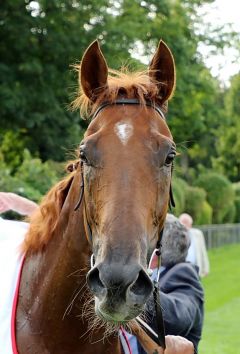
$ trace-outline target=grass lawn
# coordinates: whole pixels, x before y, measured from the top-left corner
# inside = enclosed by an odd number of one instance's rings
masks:
[[[203,284],[205,291],[205,318],[203,332],[203,337],[200,343],[199,354],[240,354],[240,244],[235,245],[231,245],[209,251],[210,265],[210,273],[207,277],[203,279]]]

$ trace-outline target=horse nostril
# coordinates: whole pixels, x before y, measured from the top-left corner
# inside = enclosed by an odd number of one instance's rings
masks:
[[[95,267],[89,271],[87,277],[87,282],[90,289],[92,293],[98,297],[104,296],[106,292],[106,289],[100,278],[99,271],[97,267]]]
[[[150,296],[153,290],[153,286],[151,280],[145,272],[144,270],[140,270],[138,276],[138,277],[134,283],[130,286],[130,292],[134,294],[135,296],[146,299]]]

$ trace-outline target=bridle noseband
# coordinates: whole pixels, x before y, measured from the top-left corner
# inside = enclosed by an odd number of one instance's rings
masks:
[[[161,254],[161,241],[163,233],[163,228],[159,233],[156,247],[154,252],[158,257],[158,266],[157,279],[153,280],[154,290],[153,295],[156,315],[157,329],[157,334],[150,328],[148,324],[139,317],[136,318],[139,324],[155,342],[163,348],[166,349],[165,338],[165,331],[162,313],[160,303],[159,284],[160,268],[161,264],[160,260]],[[143,104],[137,99],[120,98],[113,102],[104,102],[100,105],[92,116],[92,120],[96,118],[99,113],[105,108],[109,106],[118,105],[141,105],[153,108],[160,116],[161,118],[165,120],[165,116],[161,108],[150,101],[147,101]],[[74,209],[75,212],[80,206],[82,202],[84,195],[84,187],[83,164],[82,160],[80,164],[81,174],[80,197]],[[92,233],[90,225],[86,217],[86,211],[84,211],[85,217],[85,221],[87,229],[86,231],[88,236],[89,241],[92,243]],[[170,182],[169,199],[169,207],[175,207],[175,204],[173,196],[172,188]],[[94,265],[94,259],[95,258],[91,257],[91,267],[95,266]]]

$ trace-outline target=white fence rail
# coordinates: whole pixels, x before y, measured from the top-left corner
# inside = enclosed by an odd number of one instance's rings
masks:
[[[202,230],[204,234],[206,242],[207,248],[209,248],[207,249],[220,247],[227,244],[238,243],[240,243],[240,223],[236,224],[231,224],[209,225],[202,225],[197,227]]]

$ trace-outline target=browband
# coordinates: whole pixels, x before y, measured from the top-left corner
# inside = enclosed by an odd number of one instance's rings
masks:
[[[122,98],[123,99],[118,99],[112,103],[107,101],[102,103],[97,109],[94,113],[92,119],[95,119],[99,112],[103,110],[105,107],[113,105],[125,105],[123,104],[132,105],[144,105],[152,108],[156,111],[157,111],[161,118],[165,120],[165,116],[163,112],[160,108],[160,107],[154,104],[150,101],[149,100],[144,103],[141,103],[138,99],[134,99]]]

